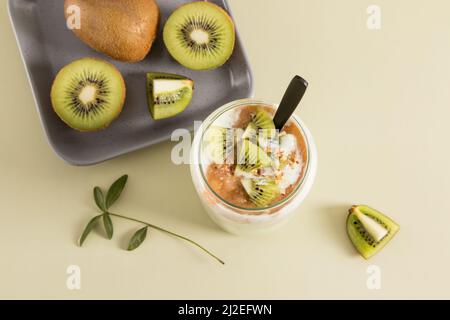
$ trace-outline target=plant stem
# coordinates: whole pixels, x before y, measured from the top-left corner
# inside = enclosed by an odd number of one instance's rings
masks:
[[[136,219],[128,217],[122,215],[109,212],[108,213],[112,216],[114,216],[119,218],[128,220],[140,223],[145,225],[149,227],[160,231],[171,235],[177,237],[190,243],[199,248],[209,255],[215,259],[220,263],[224,265],[226,263],[208,250],[196,242],[186,237],[173,232],[152,224]]]

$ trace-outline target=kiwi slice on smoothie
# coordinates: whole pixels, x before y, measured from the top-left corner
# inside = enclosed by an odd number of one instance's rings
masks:
[[[238,169],[244,171],[249,172],[255,169],[271,166],[272,164],[272,160],[258,145],[247,139],[242,141],[238,155]]]
[[[235,141],[235,134],[234,129],[217,126],[210,126],[205,133],[203,140],[205,147],[209,149],[208,151],[213,161],[218,164],[233,162]]]
[[[242,139],[247,139],[253,142],[256,142],[257,140],[258,128],[253,122],[250,122],[247,126],[242,136]]]
[[[280,192],[278,185],[274,179],[259,175],[258,169],[271,167],[273,165],[273,161],[269,155],[265,153],[261,147],[247,139],[243,140],[240,152],[238,156],[238,164],[235,170],[235,175],[242,177],[241,182],[251,202],[258,207],[264,207],[270,204],[273,200],[279,196]]]
[[[252,121],[258,129],[269,130],[273,130],[276,128],[275,127],[272,116],[265,110],[261,107],[257,107]]]
[[[275,200],[280,194],[278,185],[276,183],[273,179],[256,179],[242,178],[241,182],[252,203],[258,207],[265,207]]]
[[[399,225],[387,216],[374,209],[364,205],[355,205],[350,208],[347,220],[347,232],[350,239],[360,254],[366,259],[368,259],[377,253],[392,239],[399,229]]]
[[[184,111],[191,101],[193,96],[194,86],[193,80],[180,75],[152,72],[147,74],[147,91],[149,110],[154,120],[169,118],[174,116]]]
[[[266,149],[267,147],[271,147],[271,149],[278,149],[278,132],[275,127],[272,115],[268,112],[262,107],[258,106],[252,118],[251,124],[257,128],[257,134],[258,144],[261,148]]]
[[[182,5],[171,14],[164,27],[163,34],[163,40],[171,56],[181,64],[186,67],[195,70],[205,70],[214,69],[224,64],[231,57],[235,43],[235,31],[234,24],[232,20],[225,10],[210,2],[198,1]]]

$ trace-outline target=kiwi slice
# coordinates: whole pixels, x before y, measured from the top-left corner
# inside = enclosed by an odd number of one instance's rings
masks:
[[[254,115],[253,116],[252,121],[258,129],[258,144],[263,148],[271,146],[272,149],[276,149],[278,146],[278,132],[275,127],[272,116],[265,109],[261,107],[257,107]]]
[[[254,204],[258,207],[265,207],[275,200],[279,195],[279,189],[276,183],[273,179],[251,179],[245,178],[241,179],[241,183],[253,204]]]
[[[247,139],[253,142],[256,142],[257,140],[258,128],[253,122],[250,122],[247,126],[242,136],[242,139]]]
[[[191,101],[193,96],[194,84],[192,80],[180,75],[152,72],[147,74],[147,92],[149,108],[151,114],[154,120],[157,120],[172,117],[184,111]]]
[[[234,153],[234,141],[235,143],[234,131],[232,128],[228,128],[216,126],[210,126],[206,132],[203,140],[206,144],[205,147],[209,148],[208,151],[213,161],[218,164],[229,163],[233,163]]]
[[[231,57],[235,43],[235,30],[233,21],[227,13],[223,9],[216,5],[209,2],[199,1],[183,5],[173,12],[164,26],[163,35],[164,42],[168,50],[172,57],[185,67],[195,70],[205,70],[214,69],[224,64]]]
[[[238,158],[238,170],[249,172],[255,169],[263,167],[267,167],[272,165],[272,160],[258,145],[247,139],[244,139],[241,143]]]
[[[259,130],[260,129],[261,129],[269,131],[275,130],[275,127],[272,116],[265,110],[261,107],[257,107],[256,110],[255,114],[253,117],[253,122]]]
[[[399,229],[399,225],[388,217],[380,212],[365,205],[355,205],[350,208],[347,220],[347,232],[350,239],[360,254],[366,259],[368,259],[377,253],[392,239]]]
[[[53,108],[56,113],[66,124],[75,129],[81,131],[94,131],[105,128],[121,113],[126,95],[126,89],[124,80],[120,72],[111,64],[103,60],[91,58],[84,58],[72,62],[60,70],[53,83],[51,90],[51,99]]]

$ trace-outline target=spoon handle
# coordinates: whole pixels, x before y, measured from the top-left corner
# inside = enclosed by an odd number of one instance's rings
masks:
[[[301,77],[296,75],[291,81],[276,112],[273,120],[276,128],[281,131],[284,126],[295,110],[303,96],[308,86],[308,82]]]

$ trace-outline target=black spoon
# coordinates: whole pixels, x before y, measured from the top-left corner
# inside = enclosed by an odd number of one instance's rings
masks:
[[[281,131],[284,126],[293,113],[297,107],[303,96],[308,86],[308,82],[301,77],[296,75],[291,81],[276,112],[273,120],[276,128]]]

